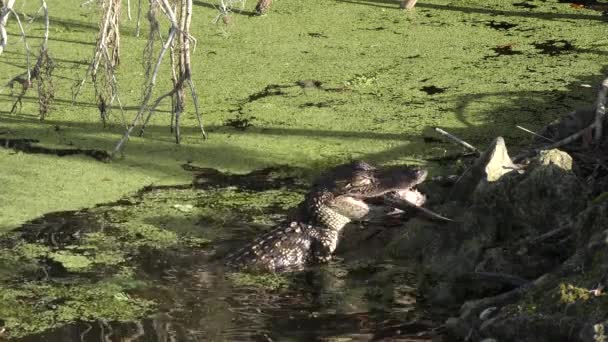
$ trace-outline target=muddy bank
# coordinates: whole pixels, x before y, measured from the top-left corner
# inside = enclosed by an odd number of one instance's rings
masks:
[[[537,156],[523,160],[518,165],[512,162],[502,138],[497,138],[463,175],[457,184],[440,195],[444,200],[434,207],[456,221],[447,225],[415,220],[407,223],[407,231],[389,246],[397,259],[416,263],[416,272],[422,280],[417,286],[433,307],[454,316],[446,321],[443,339],[449,341],[599,341],[605,338],[607,297],[604,292],[607,276],[606,234],[608,202],[606,182],[608,173],[601,165],[606,155],[584,152],[579,148],[587,142],[582,139],[564,149],[577,151],[573,155],[557,150],[543,151]],[[571,122],[571,116],[550,127],[545,132],[564,127],[564,122]],[[563,131],[554,138],[555,142],[571,133]],[[598,159],[589,163],[590,154]]]

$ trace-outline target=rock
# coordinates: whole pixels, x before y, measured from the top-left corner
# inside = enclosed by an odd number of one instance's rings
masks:
[[[572,171],[573,161],[571,156],[565,152],[555,149],[551,149],[553,150],[542,151],[538,154],[540,155],[531,162],[537,164],[546,166],[551,165],[555,165],[560,168],[566,171]]]
[[[476,160],[474,164],[454,187],[450,197],[454,200],[467,200],[471,193],[484,184],[496,181],[506,174],[518,168],[510,159],[503,137],[497,137],[494,141],[484,153]]]

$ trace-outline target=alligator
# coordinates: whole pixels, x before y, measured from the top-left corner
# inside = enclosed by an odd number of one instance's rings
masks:
[[[259,237],[235,253],[228,256],[226,265],[245,269],[276,272],[300,269],[307,264],[328,262],[337,246],[341,231],[348,222],[373,220],[387,215],[389,209],[395,208],[395,202],[404,201],[410,205],[421,206],[427,198],[416,190],[416,186],[425,180],[427,174],[425,170],[401,166],[377,168],[362,161],[357,161],[335,167],[317,179],[298,207],[295,214],[277,227]]]

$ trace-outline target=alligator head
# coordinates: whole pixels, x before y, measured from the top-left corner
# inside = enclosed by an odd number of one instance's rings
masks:
[[[341,229],[344,224],[354,220],[359,221],[373,220],[386,214],[387,209],[394,207],[395,203],[407,202],[412,205],[421,206],[426,201],[426,197],[416,190],[416,186],[426,179],[427,171],[404,166],[393,166],[377,168],[361,161],[356,161],[351,163],[338,166],[318,179],[313,185],[304,202],[304,211],[317,223],[333,229]]]

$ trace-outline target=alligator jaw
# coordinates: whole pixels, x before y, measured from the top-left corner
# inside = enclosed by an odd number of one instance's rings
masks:
[[[399,190],[387,193],[383,197],[384,202],[388,205],[397,209],[404,210],[413,207],[431,217],[442,221],[453,222],[455,220],[450,219],[421,206],[426,202],[426,196],[413,187],[406,190]]]

